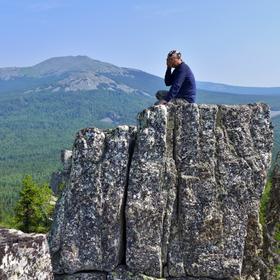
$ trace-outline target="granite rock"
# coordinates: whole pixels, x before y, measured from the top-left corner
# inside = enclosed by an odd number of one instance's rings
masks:
[[[268,169],[271,162],[271,152],[273,141],[273,133],[269,106],[263,103],[240,105],[222,105],[192,104],[175,100],[165,105],[158,105],[147,108],[137,116],[137,126],[119,126],[113,129],[84,128],[77,133],[73,147],[69,180],[58,201],[49,240],[54,270],[57,275],[79,273],[93,271],[106,272],[108,279],[151,279],[244,279],[260,279],[260,272],[254,268],[258,265],[262,239],[258,213],[260,200],[267,178]],[[119,270],[121,266],[126,266],[126,272]],[[118,273],[120,278],[111,278]]]
[[[29,280],[33,279],[48,280],[53,280],[53,274],[47,239],[45,234],[28,234],[18,230],[0,228],[0,279],[3,280],[14,279]]]

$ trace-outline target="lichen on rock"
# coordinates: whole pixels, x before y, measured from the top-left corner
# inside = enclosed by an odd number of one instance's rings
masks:
[[[0,280],[17,279],[28,279],[53,280],[53,274],[47,239],[45,234],[24,233],[21,231],[13,229],[8,229],[0,228]]]
[[[68,180],[56,206],[54,221],[49,238],[49,242],[54,270],[57,276],[62,279],[83,273],[105,273],[107,279],[215,279],[245,279],[253,276],[258,278],[260,273],[256,268],[261,240],[258,210],[260,200],[267,177],[268,168],[270,164],[273,135],[269,106],[263,103],[240,105],[221,105],[191,104],[174,100],[165,105],[152,106],[137,115],[137,126],[119,126],[113,129],[86,128],[79,131],[74,142]],[[254,234],[260,238],[254,239]]]

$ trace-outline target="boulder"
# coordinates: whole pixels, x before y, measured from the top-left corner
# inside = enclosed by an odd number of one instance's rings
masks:
[[[28,280],[32,279],[49,280],[53,279],[53,275],[48,243],[45,234],[29,234],[13,229],[8,229],[0,228],[0,280],[17,279]]]
[[[72,150],[72,160],[68,181],[56,206],[54,221],[49,238],[50,249],[55,274],[66,278],[68,274],[91,273],[106,273],[108,279],[151,279],[231,279],[259,279],[259,266],[262,237],[258,211],[260,200],[267,178],[268,169],[271,162],[271,152],[273,141],[273,128],[271,123],[269,106],[263,103],[240,105],[222,105],[192,104],[175,100],[165,105],[152,106],[137,115],[137,126],[119,126],[113,129],[84,128],[77,133]]]

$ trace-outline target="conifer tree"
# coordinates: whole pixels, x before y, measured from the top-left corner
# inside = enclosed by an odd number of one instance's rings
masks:
[[[51,222],[51,218],[54,206],[52,202],[52,192],[50,188],[47,184],[37,185],[33,180],[31,175],[26,175],[22,180],[22,190],[20,191],[19,198],[16,205],[15,210],[15,218],[17,225],[19,229],[25,232],[48,232]]]

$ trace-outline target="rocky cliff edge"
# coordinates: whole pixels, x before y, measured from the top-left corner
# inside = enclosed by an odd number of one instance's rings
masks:
[[[273,143],[273,133],[268,104],[261,103],[242,105],[221,105],[191,104],[174,101],[166,105],[152,106],[139,113],[137,126],[119,126],[113,129],[84,128],[77,132],[72,151],[65,160],[66,185],[57,203],[52,227],[49,238],[53,267],[57,279],[158,279],[158,278],[187,280],[194,279],[259,279],[260,272],[262,237],[262,229],[259,222],[259,203],[267,178],[268,169],[271,162],[271,151]]]

